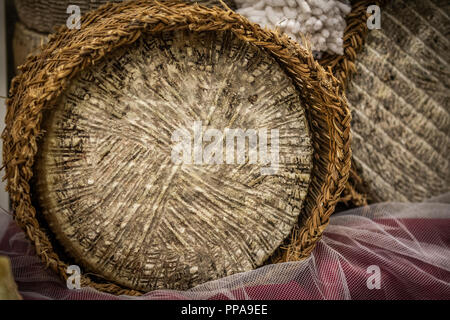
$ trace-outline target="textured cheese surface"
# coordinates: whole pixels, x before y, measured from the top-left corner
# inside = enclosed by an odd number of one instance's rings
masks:
[[[118,51],[101,64],[85,71],[68,89],[55,109],[48,113],[44,126],[46,131],[37,163],[37,187],[40,206],[53,231],[71,256],[88,270],[110,280],[128,287],[143,290],[162,288],[186,289],[203,282],[258,267],[267,259],[289,234],[297,220],[307,192],[312,168],[312,146],[306,117],[297,90],[275,60],[259,49],[238,40],[229,33],[208,33],[197,35],[187,33],[165,34],[161,37],[142,39],[131,47]],[[208,165],[176,164],[171,161],[171,135],[178,128],[191,128],[194,121],[201,121],[204,126],[222,131],[228,128],[279,130],[279,171],[272,175],[261,175],[261,164],[214,164]]]

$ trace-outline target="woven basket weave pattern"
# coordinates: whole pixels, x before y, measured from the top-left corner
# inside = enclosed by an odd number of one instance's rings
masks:
[[[357,148],[364,160],[354,161],[348,182],[341,199],[345,203],[358,206],[366,204],[370,201],[420,201],[427,197],[439,194],[449,189],[448,163],[444,155],[448,154],[449,127],[444,124],[448,121],[447,105],[448,101],[448,86],[445,80],[445,63],[440,63],[439,56],[448,56],[445,39],[435,34],[436,30],[444,35],[449,26],[444,12],[448,12],[448,1],[439,0],[427,1],[395,1],[381,0],[377,1],[355,0],[352,4],[352,11],[347,18],[347,27],[344,38],[344,56],[326,56],[320,61],[323,66],[331,68],[336,76],[347,89],[358,69],[359,74],[355,80],[355,85],[363,89],[371,86],[366,92],[377,96],[376,106],[368,118],[356,117],[354,125],[357,132],[369,131],[368,124],[383,119],[391,124],[382,123],[371,136],[370,143],[358,136],[353,147]],[[382,17],[382,30],[369,31],[367,27],[367,7],[373,4],[380,6]],[[370,104],[366,94],[362,96],[356,93],[359,89],[352,87],[347,94],[353,105],[353,110],[359,114],[368,112]],[[380,152],[374,151],[389,135],[393,141]],[[375,69],[374,74],[382,78],[379,82],[367,73],[367,67]],[[386,117],[386,108],[396,112]],[[379,139],[374,146],[369,146],[375,138]],[[382,154],[394,146],[391,154]],[[362,54],[366,41],[369,41],[367,48]],[[363,151],[361,146],[373,149]],[[435,77],[443,79],[435,83]],[[397,120],[394,114],[401,115]],[[413,133],[418,136],[412,138]]]
[[[347,26],[344,35],[344,55],[332,55],[326,54],[320,61],[321,65],[332,70],[333,74],[338,78],[345,90],[356,71],[356,62],[357,56],[363,49],[368,33],[367,21],[369,17],[366,9],[371,5],[377,5],[382,7],[390,0],[351,0],[352,11],[346,18]],[[351,204],[357,206],[368,205],[368,187],[364,182],[357,172],[354,162],[347,183],[341,197],[340,201],[346,204]]]
[[[448,40],[444,37],[450,21],[440,8],[429,2],[417,0],[404,1],[403,0],[388,3],[383,9],[383,22],[381,30],[374,30],[369,33],[364,51],[359,55],[357,65],[358,73],[351,82],[347,93],[354,117],[352,128],[354,135],[353,147],[356,167],[369,187],[370,197],[375,201],[404,201],[419,202],[450,190],[450,168],[448,156],[450,151],[449,78],[450,47]]]

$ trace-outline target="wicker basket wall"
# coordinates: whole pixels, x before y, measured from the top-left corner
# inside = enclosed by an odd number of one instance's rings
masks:
[[[366,8],[373,1],[353,1],[353,13],[348,18],[348,25],[345,42],[345,57],[327,57],[321,63],[326,66],[331,66],[343,84],[349,83],[347,95],[350,103],[353,116],[353,132],[354,166],[342,200],[359,205],[364,204],[367,198],[371,201],[420,201],[450,191],[450,168],[448,156],[450,149],[450,108],[448,104],[450,100],[449,67],[449,43],[447,38],[450,22],[445,12],[446,1],[413,1],[379,1],[382,11],[382,22],[381,29],[368,32],[366,24],[367,18]],[[366,41],[365,49],[361,52],[363,46]],[[354,73],[354,79],[348,82]]]
[[[106,5],[84,17],[82,30],[60,30],[38,56],[29,58],[20,75],[13,80],[4,134],[4,161],[9,191],[16,220],[35,245],[37,253],[48,266],[66,279],[67,266],[75,261],[83,266],[82,284],[116,294],[137,294],[157,288],[185,288],[232,273],[249,270],[265,262],[272,253],[272,261],[291,261],[308,257],[325,228],[348,178],[350,167],[350,114],[340,83],[313,59],[311,51],[272,31],[264,30],[237,14],[217,8],[211,9],[170,1],[161,5],[144,1],[131,1],[126,3]],[[285,128],[287,134],[280,139],[280,174],[265,179],[251,170],[200,171],[171,185],[175,172],[162,165],[158,172],[153,169],[154,162],[165,163],[154,151],[140,152],[146,147],[163,145],[168,124],[178,122],[186,104],[197,105],[194,114],[209,117],[204,107],[213,100],[220,112],[215,125],[225,127],[228,121],[257,126],[265,119],[268,125]],[[146,57],[148,52],[155,52],[155,59],[175,59],[174,68],[158,75],[167,64],[137,63],[136,57]],[[222,77],[223,83],[212,91],[204,90],[213,83],[205,77]],[[228,78],[206,62],[222,62],[223,69],[233,75]],[[178,224],[168,218],[181,217],[189,213],[191,224]],[[170,90],[177,82],[186,85],[192,82],[197,84],[189,90]],[[115,172],[100,163],[116,160],[123,155]],[[117,103],[104,103],[101,97],[112,90]],[[151,106],[145,97],[152,92],[159,96],[160,102]],[[92,136],[109,130],[111,134],[89,145]],[[144,210],[125,202],[144,203],[151,200],[153,205]],[[185,51],[188,63],[177,60],[177,50]],[[252,111],[255,106],[265,107],[265,102],[278,108]],[[179,107],[171,109],[167,104],[170,99],[178,99]],[[128,128],[127,144],[116,141]],[[164,209],[166,219],[154,218],[160,208]],[[102,120],[89,114],[96,107]],[[116,69],[117,78],[104,76]],[[136,198],[141,189],[147,192],[145,197]],[[198,212],[202,222],[189,212]],[[241,62],[248,67],[235,70]],[[134,185],[148,179],[146,186]],[[158,111],[159,105],[166,106],[163,113]],[[165,189],[150,193],[162,185]],[[129,125],[121,127],[126,117]],[[97,184],[105,188],[92,190]],[[92,211],[76,211],[83,207]],[[85,169],[80,171],[75,161]],[[149,72],[137,73],[140,68]],[[167,196],[177,201],[168,202]]]
[[[68,18],[67,9],[70,5],[76,5],[80,7],[80,10],[83,15],[90,11],[98,8],[102,5],[109,2],[114,3],[118,3],[127,0],[15,0],[16,7],[20,20],[30,29],[42,33],[52,33],[57,25],[58,26],[65,25]],[[197,2],[208,7],[217,6],[222,7],[220,0],[187,0],[185,1],[193,3]],[[235,5],[234,0],[224,0],[222,1],[232,9],[235,9]]]

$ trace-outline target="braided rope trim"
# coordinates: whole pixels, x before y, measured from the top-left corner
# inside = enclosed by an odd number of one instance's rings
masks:
[[[327,54],[318,62],[326,68],[330,67],[345,89],[347,87],[352,77],[357,72],[355,64],[358,54],[363,50],[369,30],[368,29],[367,23],[369,16],[366,9],[371,5],[375,5],[382,6],[390,0],[354,0],[352,3],[352,10],[346,18],[347,27],[344,32],[344,55],[333,55]]]
[[[117,4],[107,4],[82,18],[82,30],[69,30],[62,26],[58,33],[50,37],[49,42],[38,56],[29,57],[26,63],[21,67],[22,73],[13,80],[7,105],[6,126],[2,136],[4,143],[3,158],[6,170],[7,189],[10,195],[16,220],[34,244],[38,255],[48,267],[59,274],[63,279],[67,279],[67,264],[61,260],[48,236],[49,232],[38,222],[36,210],[31,203],[30,179],[33,175],[34,158],[38,150],[37,139],[43,135],[40,128],[44,109],[52,109],[56,100],[80,71],[96,63],[113,50],[133,43],[144,34],[150,34],[164,31],[189,30],[193,32],[210,31],[230,31],[240,39],[263,49],[274,57],[292,79],[305,103],[315,149],[313,174],[304,207],[299,220],[299,225],[293,230],[290,243],[280,249],[280,261],[298,260],[308,256],[325,228],[348,178],[351,164],[350,112],[341,84],[329,71],[325,71],[313,57],[308,43],[303,47],[278,33],[262,28],[230,10],[225,11],[218,8],[211,8],[172,1],[161,3],[155,1],[133,0]],[[140,295],[141,292],[127,289],[112,283],[105,283],[88,274],[81,276],[81,283],[112,294]]]
[[[369,16],[366,9],[371,5],[377,5],[381,7],[387,4],[390,0],[352,0],[352,11],[346,18],[347,26],[344,33],[344,55],[333,55],[327,54],[319,61],[321,65],[332,70],[333,74],[338,78],[344,89],[346,90],[354,74],[357,72],[355,63],[358,55],[363,49],[369,32],[367,24]],[[353,162],[351,172],[344,191],[340,200],[347,206],[351,205],[359,207],[367,205],[370,199],[368,187],[359,175]]]

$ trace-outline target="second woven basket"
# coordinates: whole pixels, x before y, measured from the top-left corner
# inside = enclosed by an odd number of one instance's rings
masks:
[[[450,152],[450,85],[448,80],[450,73],[450,43],[445,36],[450,28],[450,20],[447,14],[448,1],[435,0],[431,1],[412,0],[408,1],[382,1],[354,0],[352,13],[347,18],[348,27],[345,34],[345,56],[329,56],[321,61],[322,65],[331,67],[346,89],[353,116],[352,130],[353,134],[354,162],[352,173],[343,197],[344,201],[359,205],[372,201],[418,202],[450,191],[450,164],[448,156]],[[381,7],[381,29],[369,31],[367,27],[367,7],[375,3]]]

